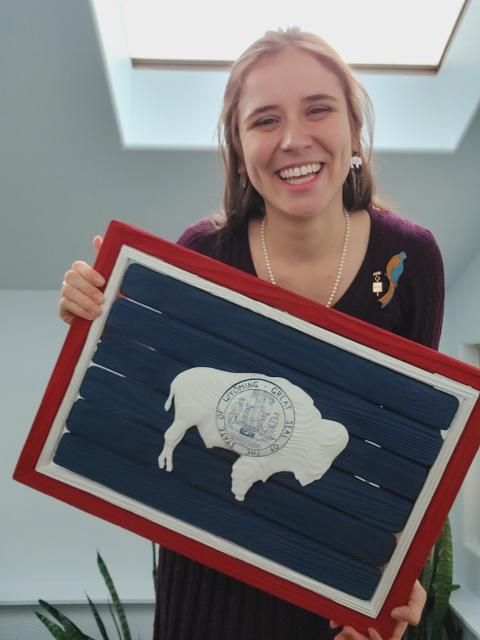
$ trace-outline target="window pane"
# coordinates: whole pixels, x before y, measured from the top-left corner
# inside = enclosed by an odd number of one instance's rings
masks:
[[[229,0],[210,0],[167,3],[151,0],[122,0],[123,9],[131,57],[160,60],[232,61],[252,42],[267,30],[295,25],[324,37],[351,64],[437,66],[465,3],[463,0],[430,0],[393,2],[389,0],[338,0],[334,3],[323,0],[305,0],[301,3],[280,3],[269,0],[244,0],[240,5]]]

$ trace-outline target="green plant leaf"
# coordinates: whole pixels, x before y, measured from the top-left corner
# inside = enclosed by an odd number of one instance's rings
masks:
[[[446,616],[444,624],[445,633],[448,640],[462,640],[463,632],[462,627],[458,619],[450,608]]]
[[[153,541],[152,544],[152,563],[153,565],[152,572],[154,587],[154,591],[156,595],[157,584],[156,575],[157,577],[158,565],[158,558],[157,554],[156,545]]]
[[[421,583],[427,594],[431,591],[433,578],[434,569],[433,564],[433,550],[429,555],[422,571],[419,579]]]
[[[155,575],[158,568],[157,552],[156,547],[156,545],[153,541],[152,544],[152,550],[153,570],[153,574]]]
[[[420,623],[417,627],[409,627],[406,636],[406,640],[461,640],[461,628],[455,624],[449,605],[450,593],[458,587],[452,584],[452,572],[453,566],[450,524],[447,519],[437,541],[421,573],[420,580],[427,593],[427,600]]]
[[[101,634],[103,640],[109,640],[107,632],[103,622],[97,608],[95,604],[87,594],[87,599],[91,610],[97,625]]]
[[[50,613],[50,615],[56,619],[59,623],[63,625],[65,633],[68,635],[64,636],[69,640],[94,640],[85,634],[66,616],[53,606],[47,602],[39,599],[39,604]]]
[[[429,555],[422,571],[420,575],[419,580],[427,594],[427,599],[425,607],[422,614],[422,617],[418,625],[414,627],[410,626],[408,628],[405,636],[407,640],[425,640],[428,636],[427,627],[428,629],[428,624],[429,612],[433,604],[433,590],[432,585],[434,573],[434,555],[432,551]]]
[[[47,602],[41,599],[37,600],[41,606],[54,618],[63,625],[63,620],[61,619],[65,616],[57,609],[52,605],[51,605]]]
[[[434,590],[434,603],[432,613],[432,638],[437,638],[441,640],[441,631],[443,623],[449,609],[449,600],[452,587],[453,559],[450,524],[447,519],[443,527],[439,538],[436,544],[436,548],[438,555],[437,569],[435,579],[433,586]]]
[[[424,614],[421,620],[417,626],[411,626],[407,627],[407,630],[405,636],[406,640],[424,640],[428,637],[427,632],[427,617],[424,609]]]
[[[122,636],[120,630],[112,605],[109,601],[108,603],[108,607],[113,621],[119,638],[119,640],[122,640]]]
[[[59,626],[41,613],[36,611],[34,612],[37,617],[45,626],[54,638],[58,640],[67,640],[67,636],[65,631]]]
[[[130,630],[123,606],[119,598],[112,579],[104,562],[99,553],[97,553],[97,563],[100,571],[111,597],[114,610],[118,617],[122,633],[122,640],[131,640]]]

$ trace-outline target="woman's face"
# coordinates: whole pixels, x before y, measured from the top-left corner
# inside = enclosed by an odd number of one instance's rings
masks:
[[[238,110],[240,140],[243,156],[243,165],[253,186],[264,199],[267,213],[307,217],[318,215],[325,211],[334,211],[342,208],[342,187],[349,170],[353,144],[346,102],[340,82],[335,75],[313,56],[292,47],[256,65],[248,74],[243,84]]]

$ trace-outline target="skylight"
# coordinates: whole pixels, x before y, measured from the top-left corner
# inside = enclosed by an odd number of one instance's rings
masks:
[[[135,64],[172,64],[201,65],[229,63],[235,59],[249,44],[268,30],[295,25],[322,36],[352,65],[363,67],[412,67],[420,69],[438,69],[450,38],[466,4],[464,0],[404,0],[397,2],[389,0],[304,0],[300,3],[281,3],[276,0],[244,0],[239,3],[228,0],[210,0],[179,2],[161,2],[157,0],[121,0],[130,55]]]

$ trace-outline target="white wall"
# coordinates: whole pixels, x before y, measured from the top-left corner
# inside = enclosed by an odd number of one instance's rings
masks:
[[[480,636],[480,502],[479,498],[480,478],[480,454],[478,454],[469,472],[451,513],[451,518],[454,540],[454,565],[455,581],[463,586],[452,598],[456,610],[470,629]],[[445,349],[450,355],[480,367],[480,252],[448,290],[446,310],[446,320]]]
[[[55,316],[59,293],[50,291],[0,291],[0,354],[1,424],[2,442],[0,449],[0,605],[31,605],[41,598],[54,603],[85,603],[85,590],[95,600],[106,601],[107,592],[96,565],[96,553],[98,549],[107,563],[122,600],[139,603],[153,603],[153,591],[151,572],[151,546],[148,541],[13,481],[11,475],[36,412],[66,333],[66,326]],[[28,607],[7,608],[0,606],[0,639],[5,640],[30,640],[50,637]],[[144,627],[151,628],[153,617],[151,606],[141,615]],[[32,629],[38,628],[38,635],[32,633]],[[149,639],[152,633],[141,636]]]
[[[21,606],[1,607],[0,612],[0,636],[2,640],[52,640],[52,636],[34,614],[34,610],[45,613],[41,607]],[[153,605],[139,604],[130,604],[125,607],[132,637],[136,640],[148,640],[152,637],[153,619]],[[99,632],[93,619],[88,605],[66,605],[59,607],[60,611],[71,619],[82,631],[93,638],[100,638]],[[110,638],[116,638],[117,636],[107,605],[100,605],[98,609],[107,629]]]

